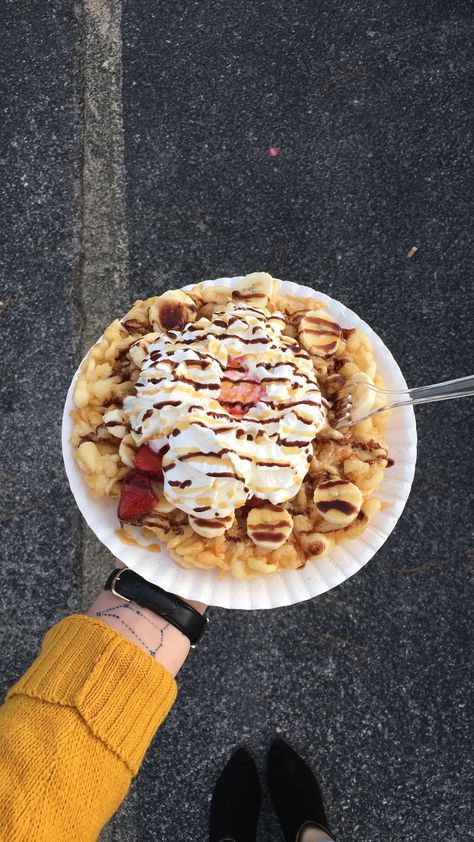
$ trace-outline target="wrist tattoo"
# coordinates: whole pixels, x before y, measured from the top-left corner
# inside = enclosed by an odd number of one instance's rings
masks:
[[[107,617],[117,619],[124,627],[128,629],[146,651],[154,658],[157,653],[162,647],[164,643],[164,633],[171,624],[167,622],[165,626],[160,626],[143,613],[136,604],[122,603],[110,607],[103,610],[95,611],[96,617]],[[146,620],[148,624],[158,631],[160,635],[159,641],[156,647],[151,648],[149,643],[145,642],[123,616],[125,610]]]

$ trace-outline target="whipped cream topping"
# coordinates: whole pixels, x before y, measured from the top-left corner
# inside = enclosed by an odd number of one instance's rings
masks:
[[[229,517],[253,495],[277,505],[296,495],[307,472],[312,456],[311,442],[324,423],[326,414],[310,356],[295,340],[281,334],[286,322],[282,314],[240,303],[231,302],[210,319],[202,318],[179,331],[169,331],[157,339],[156,334],[141,338],[141,349],[145,350],[135,395],[125,398],[124,409],[129,418],[132,436],[137,446],[147,443],[157,452],[169,446],[163,457],[164,494],[168,501],[188,514],[203,520]],[[218,400],[223,383],[236,378],[227,369],[229,360],[242,357],[247,380],[260,384],[260,399],[241,417],[234,417]]]

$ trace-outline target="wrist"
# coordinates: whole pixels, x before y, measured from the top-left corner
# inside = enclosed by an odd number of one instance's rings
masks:
[[[171,674],[176,675],[187,657],[190,647],[190,641],[184,634],[153,611],[134,602],[126,602],[117,597],[110,591],[104,590],[98,597],[87,613],[91,616],[96,617],[119,633],[133,644],[139,647],[165,667]],[[203,604],[189,601],[191,605],[201,612],[206,608]]]

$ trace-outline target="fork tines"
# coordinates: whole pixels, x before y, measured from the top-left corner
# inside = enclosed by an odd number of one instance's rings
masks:
[[[334,422],[334,426],[339,429],[349,425],[351,420],[352,402],[352,395],[349,393],[348,395],[333,402],[331,410],[331,417]]]

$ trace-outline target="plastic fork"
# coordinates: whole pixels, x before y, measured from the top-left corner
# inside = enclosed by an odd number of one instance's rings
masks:
[[[469,376],[431,385],[423,386],[405,390],[389,390],[381,389],[370,383],[357,383],[358,388],[362,386],[376,393],[376,407],[366,414],[360,417],[356,417],[356,409],[353,405],[353,399],[350,391],[345,395],[336,400],[332,405],[333,426],[338,430],[352,426],[377,414],[401,407],[470,396],[474,395],[474,375]],[[386,401],[380,406],[380,400]],[[377,398],[380,399],[377,406]]]

